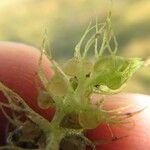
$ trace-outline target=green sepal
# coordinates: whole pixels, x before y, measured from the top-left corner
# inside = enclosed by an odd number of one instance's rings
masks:
[[[143,62],[141,59],[137,58],[125,58],[117,56],[101,56],[97,62],[95,63],[94,67],[94,71],[92,77],[92,85],[97,86],[99,86],[98,87],[101,91],[105,91],[106,88],[106,92],[116,90],[120,88],[120,87],[126,83],[126,81],[130,79],[132,75],[143,63]],[[104,89],[100,89],[101,87]]]
[[[39,91],[37,100],[38,102],[38,106],[43,109],[47,109],[51,106],[54,106],[55,104],[48,92],[44,91]]]
[[[63,97],[61,96],[65,96],[67,92],[67,86],[62,77],[58,72],[55,72],[55,75],[54,75],[49,83],[48,88],[51,92],[53,95]]]
[[[79,60],[77,58],[73,57],[72,59],[68,60],[64,67],[64,72],[69,76],[75,76],[73,77],[77,76],[77,75],[79,71],[77,70],[79,70],[78,66],[79,64]],[[83,64],[85,66],[83,66],[85,70],[85,73],[86,75],[90,73],[92,69],[93,65],[91,61],[86,59]]]
[[[95,128],[100,124],[102,120],[101,119],[101,114],[100,109],[95,108],[91,108],[89,109],[81,110],[79,114],[79,122],[82,127],[86,129],[90,129]]]

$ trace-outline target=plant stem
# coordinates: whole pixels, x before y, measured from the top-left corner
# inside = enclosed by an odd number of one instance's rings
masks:
[[[62,139],[65,135],[65,134],[64,130],[61,129],[60,124],[62,120],[65,115],[62,111],[58,109],[56,112],[54,117],[52,121],[51,122],[51,127],[50,125],[51,131],[52,132],[47,133],[47,143],[46,150],[59,150],[60,148],[59,146]]]
[[[60,148],[60,143],[62,139],[64,136],[64,134],[60,131],[53,131],[52,133],[48,135],[47,142],[48,142],[46,148],[46,150],[59,150]]]

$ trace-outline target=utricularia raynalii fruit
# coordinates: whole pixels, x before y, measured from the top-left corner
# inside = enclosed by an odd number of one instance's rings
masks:
[[[105,96],[119,93],[126,84],[126,83],[137,69],[142,66],[143,62],[140,58],[125,58],[116,55],[117,49],[117,41],[111,25],[111,16],[109,13],[104,22],[99,24],[98,22],[93,26],[89,25],[78,44],[76,45],[73,57],[67,61],[62,67],[54,60],[52,56],[48,56],[44,47],[41,51],[39,58],[36,62],[38,66],[37,70],[37,74],[42,83],[42,88],[37,89],[39,90],[38,98],[34,102],[36,101],[36,106],[31,107],[29,103],[22,98],[20,93],[15,93],[14,89],[8,88],[4,83],[0,82],[0,90],[8,100],[6,104],[1,100],[0,106],[6,118],[15,126],[13,131],[7,136],[8,145],[4,146],[13,149],[19,149],[19,147],[30,149],[61,150],[68,150],[72,149],[81,150],[85,150],[87,145],[91,147],[93,150],[97,148],[96,145],[107,144],[107,140],[92,141],[86,136],[86,132],[90,129],[92,129],[102,124],[126,124],[130,122],[129,118],[134,115],[129,115],[123,112],[126,107],[117,108],[113,110],[105,110],[104,106],[105,100]],[[43,67],[43,59],[47,56],[51,65],[51,73],[52,77],[48,78]],[[93,105],[91,97],[94,94],[100,94],[100,96],[97,105]],[[55,108],[55,113],[53,117],[51,115],[51,122],[48,118],[49,114],[47,112],[51,107]],[[13,115],[7,115],[5,108],[11,109]],[[92,60],[89,56],[89,51],[93,51],[93,55]],[[46,113],[46,118],[44,114],[37,110],[41,110]],[[87,39],[89,33],[93,35]],[[112,48],[111,43],[114,43],[114,48]],[[33,102],[32,97],[30,97],[30,101]],[[139,112],[139,111],[132,113],[135,114]],[[20,119],[23,114],[24,118]],[[85,45],[82,44],[87,41]]]

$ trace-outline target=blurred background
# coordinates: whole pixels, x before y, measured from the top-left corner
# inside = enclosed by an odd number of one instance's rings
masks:
[[[112,21],[113,27],[116,34],[119,45],[119,49],[118,51],[119,55],[131,57],[141,57],[147,59],[150,55],[150,0],[114,0],[111,4],[110,0],[0,0],[0,40],[15,41],[35,46],[35,47],[40,48],[42,42],[44,30],[47,29],[48,33],[48,39],[51,47],[53,51],[54,58],[60,62],[66,60],[64,59],[70,58],[73,53],[74,48],[89,23],[90,20],[94,20],[96,15],[101,21],[107,14],[108,10],[112,9],[112,15],[113,13]],[[145,67],[136,73],[134,78],[130,80],[127,86],[124,91],[134,92],[146,94],[150,94],[150,67]]]

